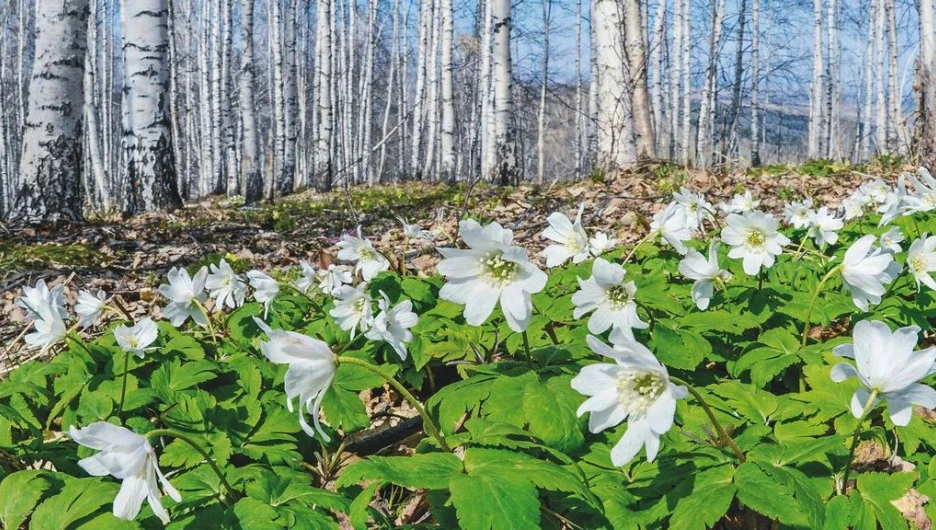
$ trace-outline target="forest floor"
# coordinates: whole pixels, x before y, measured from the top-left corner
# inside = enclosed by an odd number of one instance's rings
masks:
[[[129,218],[103,217],[83,224],[50,229],[0,230],[0,341],[6,346],[0,353],[0,376],[35,354],[23,348],[22,337],[28,325],[23,310],[14,304],[24,288],[43,278],[50,287],[66,281],[66,295],[73,304],[80,289],[104,289],[108,294],[119,293],[135,318],[158,312],[157,288],[171,267],[212,263],[224,256],[239,273],[257,267],[276,275],[296,266],[302,258],[316,264],[331,262],[337,239],[358,226],[383,252],[397,256],[405,241],[397,215],[432,232],[438,246],[453,245],[458,219],[467,213],[486,221],[495,220],[514,231],[515,241],[529,249],[535,260],[546,243],[541,236],[549,212],[561,211],[571,215],[584,203],[583,223],[589,231],[602,230],[624,243],[632,243],[644,234],[653,214],[682,186],[704,193],[712,203],[730,199],[733,194],[749,190],[762,201],[761,207],[778,212],[785,201],[809,196],[821,203],[836,204],[860,183],[877,177],[894,178],[894,171],[859,172],[853,169],[837,170],[830,166],[821,171],[779,168],[722,175],[655,165],[613,176],[546,186],[496,187],[485,185],[428,185],[421,183],[354,189],[324,194],[308,192],[282,198],[277,204],[248,208],[219,197],[191,204],[171,214],[148,214]],[[421,272],[431,273],[439,258],[431,244],[410,241],[406,262]]]

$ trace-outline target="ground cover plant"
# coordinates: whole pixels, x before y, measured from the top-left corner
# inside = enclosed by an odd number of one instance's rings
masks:
[[[547,220],[544,271],[500,224],[467,218],[459,224],[457,243],[439,243],[438,275],[413,275],[398,254],[379,252],[366,237],[367,226],[339,241],[338,264],[303,264],[293,275],[274,278],[257,269],[238,275],[226,260],[171,270],[157,291],[163,298],[162,319],[132,319],[117,296],[83,291],[76,306],[66,307],[61,286],[34,285],[18,301],[34,321],[24,340],[33,348],[57,351],[51,362],[26,362],[0,383],[0,524],[5,528],[563,528],[707,528],[896,529],[927,525],[935,511],[923,500],[936,494],[932,408],[936,407],[936,349],[930,347],[936,283],[936,181],[923,169],[891,186],[879,180],[865,183],[839,205],[791,202],[778,220],[749,192],[717,205],[684,188],[655,216],[643,240],[625,247],[583,224],[584,211],[553,213]],[[409,449],[360,456],[351,449],[378,412],[366,407],[361,395],[388,395],[423,434]],[[403,222],[408,244],[428,245],[431,233]],[[861,451],[880,451],[882,458],[861,459]]]

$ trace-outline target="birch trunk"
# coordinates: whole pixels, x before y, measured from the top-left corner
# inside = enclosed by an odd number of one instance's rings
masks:
[[[381,130],[382,140],[377,171],[371,173],[370,186],[380,182],[383,175],[386,161],[388,136],[391,112],[394,101],[394,89],[399,59],[399,46],[400,32],[399,7],[400,0],[394,0],[392,20],[392,30],[389,71],[386,91],[385,106]],[[405,112],[400,107],[397,112]]]
[[[760,146],[760,76],[760,0],[752,0],[752,26],[751,31],[752,37],[751,54],[752,52],[751,93],[751,165],[757,167],[761,165]]]
[[[682,136],[680,144],[680,160],[683,166],[688,166],[690,162],[690,153],[689,149],[691,130],[691,81],[690,60],[691,56],[690,41],[691,0],[685,0],[685,4],[683,8],[683,14],[682,47],[680,51],[680,57],[683,63],[681,68],[682,78],[683,101],[682,114]]]
[[[575,159],[574,168],[574,178],[577,179],[583,177],[583,152],[584,118],[583,95],[582,62],[582,29],[583,25],[582,12],[582,0],[576,0],[576,56],[575,60],[576,80],[575,105],[575,129],[574,152]]]
[[[864,70],[864,100],[861,115],[861,121],[862,125],[859,149],[859,159],[864,160],[870,159],[871,153],[872,117],[871,119],[875,79],[874,75],[875,65],[874,54],[876,39],[876,31],[875,16],[877,0],[870,0],[868,24],[868,34],[865,51]]]
[[[886,12],[888,27],[888,69],[890,73],[888,85],[888,105],[889,123],[887,145],[888,151],[896,153],[904,152],[900,132],[902,123],[901,96],[898,87],[898,55],[896,9],[894,0],[885,0]]]
[[[731,105],[729,114],[730,118],[728,124],[730,129],[728,146],[723,152],[730,153],[729,160],[734,160],[739,151],[738,148],[739,143],[738,128],[741,111],[741,101],[743,77],[743,56],[744,48],[743,44],[744,40],[747,14],[747,4],[746,0],[741,0],[740,4],[738,30],[738,43],[740,43],[736,48],[734,79],[732,87],[732,94]]]
[[[886,0],[878,0],[878,7],[876,15],[877,36],[875,60],[877,65],[876,93],[876,117],[875,146],[877,154],[885,153],[887,147],[887,105],[885,93],[885,80],[895,73],[887,71],[887,64],[885,59],[886,51],[885,39],[886,33]]]
[[[247,204],[253,204],[261,200],[263,187],[259,150],[258,129],[255,108],[254,90],[255,78],[254,47],[254,0],[241,0],[241,60],[239,84],[240,93],[239,101],[243,131],[242,136],[243,145],[242,150],[240,178],[241,182],[241,191]]]
[[[656,153],[647,77],[647,54],[644,36],[644,22],[641,9],[640,0],[625,0],[625,11],[624,15],[626,42],[627,42],[626,54],[632,90],[632,108],[634,127],[635,145],[638,158],[652,160],[656,158]]]
[[[666,34],[666,16],[667,0],[658,0],[657,8],[654,21],[651,55],[651,62],[654,67],[654,77],[651,95],[652,102],[656,148],[661,149],[665,130],[664,117],[663,88],[665,76],[663,52],[665,48]]]
[[[837,0],[827,0],[827,54],[825,117],[826,121],[825,130],[825,157],[829,159],[836,159],[840,157],[838,110],[836,99],[839,67],[837,59]]]
[[[722,28],[725,6],[725,0],[711,1],[710,16],[712,20],[712,32],[709,42],[709,55],[700,103],[696,142],[696,160],[699,167],[707,168],[713,161],[708,158],[713,148],[715,112],[716,83],[718,66],[718,55],[720,47]]]
[[[822,104],[823,84],[822,17],[822,0],[814,0],[813,71],[812,81],[810,89],[810,107],[807,148],[808,158],[815,159],[820,156],[823,118]]]
[[[453,5],[452,0],[442,0],[441,7],[442,24],[441,33],[441,88],[442,110],[441,135],[441,158],[440,177],[449,180],[455,180],[455,165],[456,161],[455,152],[455,113],[453,71],[454,34]]]
[[[920,86],[918,112],[920,116],[917,120],[917,150],[925,161],[932,163],[936,154],[936,76],[934,76],[934,66],[936,66],[936,23],[934,23],[933,0],[919,0],[918,6],[919,12],[921,42],[917,70],[917,80]]]
[[[512,80],[512,70],[510,40],[512,25],[510,0],[492,0],[493,8],[493,60],[495,161],[494,168],[494,178],[503,185],[515,184],[519,182],[519,167],[515,149],[515,117],[513,113]]]
[[[680,85],[682,78],[681,68],[683,63],[678,56],[682,49],[683,21],[683,0],[674,0],[674,15],[673,19],[674,35],[672,48],[669,50],[668,63],[670,75],[667,93],[670,123],[669,146],[670,158],[676,161],[678,154],[680,103],[681,96]]]
[[[551,0],[542,0],[542,7],[543,20],[544,28],[543,51],[542,74],[538,115],[537,150],[537,157],[538,161],[537,170],[537,181],[540,185],[545,183],[545,144],[546,100],[548,79],[549,59],[549,49],[550,45],[549,41],[551,6]]]
[[[598,96],[597,123],[597,160],[599,167],[611,170],[630,166],[635,162],[636,156],[629,94],[627,92],[628,82],[624,60],[621,4],[613,0],[595,0],[593,4],[593,29],[595,37],[595,54],[597,66],[597,92]]]
[[[332,0],[318,0],[317,21],[317,45],[320,53],[318,59],[318,85],[319,89],[318,98],[318,136],[316,146],[315,169],[317,186],[321,190],[326,191],[330,189],[332,185],[333,172],[331,143],[332,139],[332,61],[333,57],[332,44],[331,19]]]
[[[289,193],[297,189],[296,170],[296,127],[298,103],[297,80],[297,56],[296,52],[297,40],[297,0],[288,0],[285,19],[284,54],[283,86],[284,108],[284,138],[282,172],[282,181],[280,185],[280,190],[285,193]]]
[[[481,60],[479,76],[479,96],[481,103],[481,174],[484,179],[489,180],[493,178],[494,165],[495,161],[493,144],[494,140],[492,82],[492,32],[493,4],[494,0],[484,0],[484,13],[481,23],[482,27],[481,36],[481,48],[479,52]]]
[[[80,220],[82,215],[82,199],[81,195],[83,80],[87,42],[87,30],[89,7],[87,0],[36,0],[35,53],[23,130],[22,153],[20,164],[20,177],[15,205],[17,220],[30,223],[43,221]]]
[[[124,92],[128,127],[124,132],[124,145],[127,155],[130,190],[126,211],[131,212],[171,210],[181,205],[176,183],[169,115],[169,74],[168,61],[169,41],[168,28],[169,0],[136,0],[131,8],[128,4],[122,13],[123,47],[125,80]]]

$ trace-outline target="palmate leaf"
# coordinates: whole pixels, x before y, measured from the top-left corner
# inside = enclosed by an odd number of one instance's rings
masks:
[[[74,523],[91,515],[105,508],[109,511],[110,507],[119,487],[117,483],[109,480],[95,478],[75,479],[63,474],[55,474],[56,479],[65,480],[65,485],[59,493],[50,497],[37,507],[30,520],[30,527],[45,530],[65,530],[71,528]],[[130,528],[136,527],[132,524]]]
[[[416,454],[409,457],[373,457],[354,463],[343,471],[337,483],[339,487],[355,484],[364,480],[381,480],[414,489],[444,489],[448,487],[449,480],[452,476],[462,473],[463,468],[462,461],[454,455],[446,453],[430,453],[428,454]]]
[[[735,477],[738,498],[744,505],[769,518],[777,521],[792,528],[808,530],[821,527],[824,514],[822,498],[803,475],[793,468],[777,468],[752,462],[746,462],[738,467]]]
[[[510,424],[525,429],[551,447],[567,453],[574,451],[584,443],[583,420],[578,419],[575,413],[583,397],[573,390],[570,384],[571,376],[556,376],[542,381],[535,372],[526,372],[520,376],[498,378],[492,385],[489,397],[482,407],[482,414],[488,420]]]
[[[733,483],[734,469],[731,465],[723,465],[708,469],[692,476],[674,490],[677,504],[669,521],[669,529],[674,530],[704,530],[710,528],[723,517],[729,508],[737,490],[737,486]],[[671,502],[665,497],[663,502]]]
[[[891,502],[903,497],[909,490],[917,477],[915,473],[897,473],[893,474],[879,473],[863,473],[858,477],[856,491],[851,492],[850,499],[851,522],[855,530],[875,530],[879,528],[885,528],[889,530],[899,530],[908,528],[908,523],[897,509]]]
[[[519,528],[540,528],[540,504],[535,487],[518,475],[508,476],[493,476],[477,473],[453,477],[450,484],[451,500],[455,507],[460,526],[465,530],[509,530]]]
[[[38,502],[51,486],[48,480],[43,476],[46,472],[38,470],[27,470],[14,473],[4,478],[0,485],[0,524],[3,528],[16,529],[20,528],[35,508]]]

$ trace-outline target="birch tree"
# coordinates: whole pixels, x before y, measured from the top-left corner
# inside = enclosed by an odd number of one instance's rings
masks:
[[[701,97],[696,140],[696,162],[701,167],[708,167],[713,146],[716,103],[716,84],[718,68],[718,53],[721,43],[722,25],[725,8],[725,0],[711,1],[710,10],[710,17],[712,21],[712,31],[709,42],[708,64],[706,68]]]
[[[628,82],[624,60],[621,4],[614,0],[594,0],[592,7],[592,20],[594,36],[594,55],[596,59],[597,75],[595,79],[597,96],[597,146],[596,161],[598,166],[607,169],[615,169],[631,166],[636,160],[630,98],[627,92]]]
[[[510,42],[512,24],[511,15],[511,0],[491,0],[493,9],[493,69],[495,161],[494,168],[494,179],[504,185],[518,183],[520,174],[515,149],[515,130],[513,110],[511,53]]]
[[[127,156],[130,190],[126,207],[127,212],[171,210],[181,205],[181,199],[177,191],[169,116],[169,72],[168,61],[169,41],[168,28],[169,0],[135,0],[132,4],[126,3],[122,12],[122,30],[123,38],[125,113],[127,124],[123,140]]]
[[[647,60],[646,45],[644,37],[644,22],[641,8],[640,0],[625,0],[624,22],[627,42],[626,47],[626,54],[632,90],[632,107],[634,126],[635,145],[638,158],[651,159],[656,159],[655,141],[651,111],[651,107],[647,79]]]
[[[810,107],[808,128],[807,155],[811,160],[820,157],[820,140],[822,136],[823,112],[822,100],[823,94],[823,77],[822,6],[822,0],[814,0],[813,19],[814,32],[813,37],[813,61],[812,80],[810,88]]]
[[[751,87],[751,127],[750,131],[751,141],[751,166],[756,167],[761,166],[760,147],[760,44],[760,35],[761,31],[760,24],[760,0],[752,0],[752,12],[751,31],[752,37],[751,52],[752,56]]]
[[[936,67],[936,23],[934,23],[933,0],[919,0],[918,6],[921,42],[920,43],[920,54],[917,64],[917,81],[919,88],[917,97],[919,117],[916,121],[916,137],[917,149],[926,160],[932,163],[936,150],[936,77],[934,77],[934,67]]]
[[[540,97],[538,115],[537,150],[538,167],[537,168],[537,182],[541,184],[545,184],[545,140],[546,118],[546,102],[547,88],[549,76],[549,44],[551,11],[552,5],[551,0],[542,0],[542,8],[544,29],[543,44],[542,77],[540,91]]]
[[[441,166],[440,170],[442,178],[455,178],[455,116],[453,70],[454,26],[452,0],[442,0],[441,5],[442,18],[441,67],[442,116],[441,131]]]
[[[263,186],[261,168],[259,156],[259,132],[256,118],[254,92],[255,77],[254,50],[254,0],[241,0],[241,58],[239,84],[239,101],[242,124],[242,151],[240,176],[242,193],[247,204],[253,204],[261,199]]]
[[[332,16],[332,0],[318,0],[316,41],[318,50],[318,136],[316,144],[315,164],[316,182],[319,190],[327,190],[331,188],[333,175],[332,152],[331,148],[333,123],[332,108],[332,81],[331,77],[333,60],[331,22]]]
[[[82,215],[82,201],[81,194],[83,86],[89,6],[87,0],[36,0],[35,56],[23,129],[22,153],[16,205],[18,219],[25,222],[56,221],[61,219],[80,220]]]

